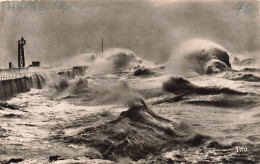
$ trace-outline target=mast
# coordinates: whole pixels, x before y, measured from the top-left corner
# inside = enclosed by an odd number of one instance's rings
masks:
[[[103,56],[103,37],[102,39],[102,58]]]

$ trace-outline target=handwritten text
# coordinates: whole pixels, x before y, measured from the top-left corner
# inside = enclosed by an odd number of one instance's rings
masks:
[[[245,8],[243,8],[243,7],[245,3],[245,1],[241,2],[240,0],[238,3],[238,5],[239,7],[237,11],[237,16],[239,14],[240,10],[244,9],[244,14],[248,14],[252,12],[251,11],[249,7],[251,4],[247,4]]]
[[[7,7],[9,11],[16,11],[27,10],[34,11],[51,10],[64,11],[68,11],[75,12],[77,8],[77,3],[75,2],[72,3],[59,1],[58,2],[48,3],[40,2],[36,3],[32,2],[25,3],[9,2]]]

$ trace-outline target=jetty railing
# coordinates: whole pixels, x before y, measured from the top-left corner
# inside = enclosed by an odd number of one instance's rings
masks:
[[[19,74],[15,73],[17,74],[0,74],[0,81],[9,80],[23,77],[26,75],[24,74]]]

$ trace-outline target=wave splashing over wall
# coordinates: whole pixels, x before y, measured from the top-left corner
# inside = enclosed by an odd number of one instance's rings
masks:
[[[61,77],[55,81],[52,82],[54,83],[49,84],[50,93],[51,97],[56,99],[67,98],[67,97],[72,95],[73,94],[78,94],[81,92],[86,92],[86,90],[88,87],[88,82],[87,80],[82,78],[78,78],[71,80],[65,77]]]

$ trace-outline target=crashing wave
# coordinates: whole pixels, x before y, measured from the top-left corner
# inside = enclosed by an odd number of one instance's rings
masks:
[[[132,68],[132,67],[137,65],[141,63],[142,63],[142,59],[138,57],[137,57],[135,53],[129,50],[125,49],[109,49],[104,52],[104,57],[108,63],[108,64],[112,66],[113,71],[117,72],[118,71],[124,71],[124,70]]]
[[[193,72],[200,74],[206,74],[217,73],[225,71],[231,70],[231,65],[229,59],[229,54],[224,48],[217,44],[206,40],[198,39],[190,39],[190,40],[183,42],[176,51],[174,55],[172,57],[169,63],[170,67],[174,67],[170,69],[173,69],[178,70],[180,73]]]
[[[259,99],[257,94],[249,92],[243,92],[235,90],[229,88],[215,87],[203,87],[197,86],[189,82],[188,80],[181,77],[170,77],[167,81],[163,83],[163,90],[174,94],[178,96],[175,97],[166,99],[160,101],[155,103],[167,102],[170,103],[180,102],[194,105],[207,106],[213,106],[225,108],[240,108],[249,109],[259,105]]]
[[[49,83],[49,87],[51,90],[51,97],[54,98],[58,99],[65,98],[74,94],[79,94],[83,92],[84,93],[85,93],[87,88],[88,88],[88,81],[85,79],[81,78],[77,78],[72,80],[68,80],[68,78],[62,77],[57,80],[50,84]]]
[[[89,66],[87,70],[88,75],[113,73],[125,71],[131,69],[143,67],[146,68],[153,67],[154,65],[153,63],[146,61],[143,59],[139,57],[132,51],[127,49],[121,48],[111,48],[106,50],[101,54],[87,53],[78,55],[67,61],[65,61],[65,64],[70,65],[73,63],[73,65]]]
[[[202,95],[207,95],[211,94],[211,95],[215,94],[219,94],[223,93],[227,94],[246,95],[247,93],[242,92],[234,90],[229,88],[211,87],[203,87],[197,86],[189,82],[188,80],[181,77],[169,77],[171,78],[167,81],[163,83],[163,88],[165,91],[179,95],[189,95],[193,94]]]
[[[81,132],[76,136],[67,140],[67,142],[82,143],[91,148],[96,149],[103,159],[109,159],[115,161],[123,157],[128,157],[135,161],[146,158],[147,155],[157,155],[161,154],[163,150],[168,149],[178,148],[178,145],[198,146],[204,143],[209,137],[197,134],[192,131],[190,127],[182,123],[174,123],[156,114],[148,108],[142,99],[139,99],[139,102],[132,106],[126,111],[121,113],[118,118],[110,122],[96,127],[92,127],[88,128]]]

